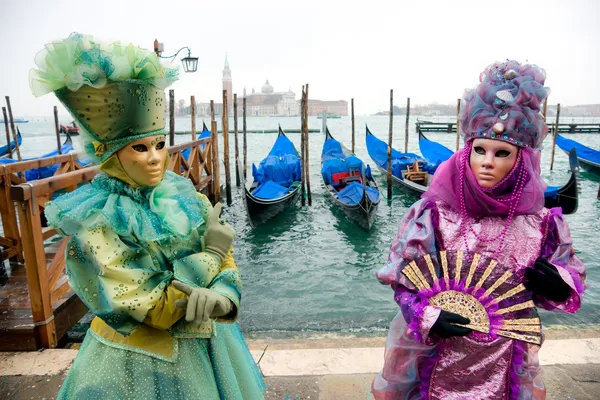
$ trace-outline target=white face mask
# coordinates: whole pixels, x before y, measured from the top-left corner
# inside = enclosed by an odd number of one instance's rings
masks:
[[[165,172],[168,155],[165,139],[165,135],[156,135],[143,138],[133,142],[117,152],[118,157],[122,167],[125,172],[135,183],[141,187],[155,186],[161,182]]]

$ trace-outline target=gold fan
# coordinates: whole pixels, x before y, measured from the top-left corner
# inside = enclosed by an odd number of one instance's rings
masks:
[[[541,344],[541,323],[530,293],[515,274],[496,260],[477,253],[460,251],[440,251],[439,256],[428,254],[407,264],[401,271],[428,301],[430,305],[458,314],[469,319],[470,323],[464,326],[481,333],[501,336],[536,344]],[[470,263],[468,271],[463,271],[463,265]]]

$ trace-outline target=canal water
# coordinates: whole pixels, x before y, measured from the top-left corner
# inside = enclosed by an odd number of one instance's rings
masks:
[[[312,191],[312,206],[301,207],[300,203],[272,221],[255,228],[250,227],[246,220],[242,190],[233,187],[233,205],[224,209],[225,218],[235,227],[237,233],[234,256],[243,276],[243,297],[239,323],[243,331],[252,336],[286,337],[325,332],[351,333],[362,335],[382,335],[397,311],[390,288],[379,284],[374,274],[385,262],[399,222],[407,210],[418,198],[395,187],[390,203],[382,200],[373,229],[368,233],[348,222],[327,197],[320,173],[320,155],[324,139],[322,133],[310,133],[310,176]],[[600,273],[599,262],[600,202],[596,198],[600,180],[582,171],[579,211],[574,215],[567,216],[577,253],[586,264],[588,287],[581,310],[575,315],[541,312],[545,326],[579,326],[600,323]],[[43,154],[56,146],[52,118],[41,118],[19,126],[23,137],[22,153],[26,158]],[[389,127],[389,116],[356,117],[356,154],[374,167],[365,147],[365,123],[378,138],[386,140]],[[568,157],[557,148],[554,171],[549,168],[552,141],[549,137],[545,143],[542,160],[543,176],[550,185],[563,185],[569,178]],[[248,133],[248,170],[266,156],[277,135],[273,133]],[[247,120],[248,130],[276,129],[279,123],[284,129],[300,129],[299,117],[254,117]],[[349,117],[328,120],[329,129],[334,137],[349,147],[351,143],[351,122]],[[394,117],[394,148],[404,150],[405,115]],[[568,136],[591,147],[600,149],[600,135],[582,134]],[[455,134],[429,133],[428,137],[451,148],[455,146]],[[411,117],[409,128],[409,151],[418,153],[418,138],[414,127],[417,117]],[[176,131],[190,131],[189,118],[176,118]],[[385,177],[372,167],[376,179],[385,196]],[[309,129],[320,129],[322,122],[315,117],[309,117]],[[288,137],[300,150],[300,134],[290,133]],[[190,135],[176,135],[176,145],[190,140]],[[231,131],[229,148],[233,167],[234,135]],[[231,168],[232,182],[235,186],[235,170]],[[440,121],[451,121],[452,117],[436,118]],[[242,149],[242,137],[240,132],[238,148]],[[198,118],[197,127],[202,128],[202,118]],[[228,125],[233,132],[233,119]]]

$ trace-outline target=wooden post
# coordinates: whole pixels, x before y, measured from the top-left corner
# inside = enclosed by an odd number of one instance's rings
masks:
[[[303,132],[304,128],[305,110],[305,91],[304,86],[302,86],[301,109],[301,161],[302,165],[301,166],[301,205],[305,207],[305,196],[306,192],[305,183],[305,138]]]
[[[198,140],[197,139],[196,130],[196,126],[195,105],[195,96],[192,95],[190,99],[191,123],[191,133],[192,141]]]
[[[410,99],[408,96],[407,101],[406,114],[405,133],[405,153],[409,152],[408,151],[409,131],[409,126],[410,106]]]
[[[547,119],[547,109],[548,97],[547,97],[544,102],[543,111],[544,120],[546,121]]]
[[[210,103],[211,119],[211,124],[213,120],[214,122],[215,120],[215,116],[214,101],[212,100],[211,99]]]
[[[232,201],[230,172],[229,153],[229,144],[228,121],[228,108],[227,97],[228,95],[227,90],[223,90],[223,102],[222,123],[224,154],[226,194],[227,205],[231,205]]]
[[[305,104],[304,102],[305,110],[304,126],[305,144],[305,176],[307,188],[308,201],[308,205],[311,206],[312,204],[311,188],[310,183],[309,158],[309,146],[308,123],[308,107],[309,89],[309,85],[307,82],[305,92]]]
[[[21,157],[19,144],[17,139],[17,135],[13,117],[11,105],[9,96],[5,96],[10,122],[11,129],[14,142],[17,155],[19,161],[22,161],[22,157]]]
[[[213,159],[213,174],[214,196],[213,205],[219,202],[221,198],[220,173],[220,167],[218,145],[218,139],[217,124],[215,120],[211,120],[211,135],[212,145],[211,147]],[[211,99],[211,106],[213,102]]]
[[[39,198],[33,197],[21,203],[16,207],[18,208],[22,242],[26,268],[27,283],[29,291],[33,321],[37,325],[37,335],[40,340],[40,346],[47,348],[53,348],[57,346],[56,328],[51,301],[51,290],[49,283],[43,237],[40,215],[41,211],[37,202]]]
[[[558,134],[559,118],[560,114],[560,103],[558,103],[557,106],[556,120],[554,128],[553,141],[551,156],[551,159],[550,170],[553,170],[553,166],[555,154],[556,140],[556,138]]]
[[[351,113],[352,133],[352,153],[355,154],[355,128],[354,109],[354,100],[352,97],[351,102]]]
[[[461,99],[457,99],[457,114],[456,133],[456,151],[460,150],[459,149],[460,141],[460,119],[459,119],[461,104]]]
[[[12,147],[11,143],[9,127],[9,123],[7,114],[6,109],[5,107],[2,107],[2,109],[4,121],[6,132],[6,134],[8,153],[9,158],[12,158]]]
[[[393,126],[393,88],[390,92],[390,105],[389,128],[389,132],[387,154],[388,158],[387,163],[387,197],[389,201],[392,197],[392,161],[391,157],[392,151]]]
[[[246,178],[247,160],[247,135],[246,114],[246,97],[244,97],[243,100],[243,154],[244,152],[243,157],[244,163],[243,167],[244,179]]]
[[[235,150],[235,160],[239,160],[239,155],[238,132],[238,124],[237,101],[237,94],[234,93],[234,101],[233,105],[234,109],[234,116]],[[240,187],[240,183],[239,168],[235,167],[236,179],[236,187]]]
[[[54,114],[55,130],[57,142],[57,146],[58,154],[62,156],[62,149],[60,137],[60,131],[59,126],[58,115],[57,106],[54,106],[53,111]]]
[[[170,88],[169,93],[169,146],[174,146],[175,123],[174,100],[174,90]]]

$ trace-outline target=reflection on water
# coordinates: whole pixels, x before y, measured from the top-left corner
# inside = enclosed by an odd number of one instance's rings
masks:
[[[397,310],[390,288],[379,284],[373,273],[386,262],[390,243],[396,232],[399,221],[417,197],[394,188],[391,203],[382,198],[374,226],[369,234],[346,220],[327,196],[320,175],[320,154],[324,138],[321,133],[311,133],[310,138],[310,172],[313,205],[302,208],[299,203],[274,220],[253,229],[248,225],[242,203],[243,191],[233,188],[234,205],[225,208],[224,215],[237,231],[234,255],[242,273],[244,286],[240,324],[244,331],[267,331],[273,335],[288,331],[341,331],[367,334],[384,332]],[[567,217],[577,252],[588,268],[588,288],[581,311],[575,315],[542,312],[544,324],[573,324],[600,323],[600,270],[598,266],[600,251],[595,244],[599,235],[600,202],[596,198],[600,179],[582,171],[580,207],[577,214]],[[45,152],[56,143],[51,122],[20,125],[24,140],[22,150],[24,157],[34,156]],[[356,123],[356,155],[370,163],[364,140],[364,126],[367,122],[372,132],[383,139],[387,138],[389,120],[385,117],[358,117]],[[563,185],[569,177],[567,156],[557,148],[554,171],[549,171],[551,140],[547,140],[542,159],[543,177],[552,185]],[[248,134],[248,174],[252,171],[250,163],[258,163],[267,153],[278,134]],[[276,129],[278,122],[284,128],[300,128],[299,118],[248,118],[248,129]],[[350,118],[344,118],[327,121],[334,137],[350,147],[351,133]],[[404,149],[404,115],[394,119],[394,148]],[[454,134],[429,133],[428,137],[454,149],[455,139]],[[600,135],[569,135],[569,137],[600,149]],[[417,136],[412,126],[410,130],[409,151],[418,152]],[[372,168],[382,194],[386,196],[385,177]],[[177,119],[176,131],[189,130],[190,122],[186,119]],[[320,129],[321,121],[311,116],[308,127]],[[300,134],[288,134],[296,146],[300,150]],[[177,135],[176,144],[190,140],[189,135]],[[234,148],[232,134],[230,152],[233,166]]]

